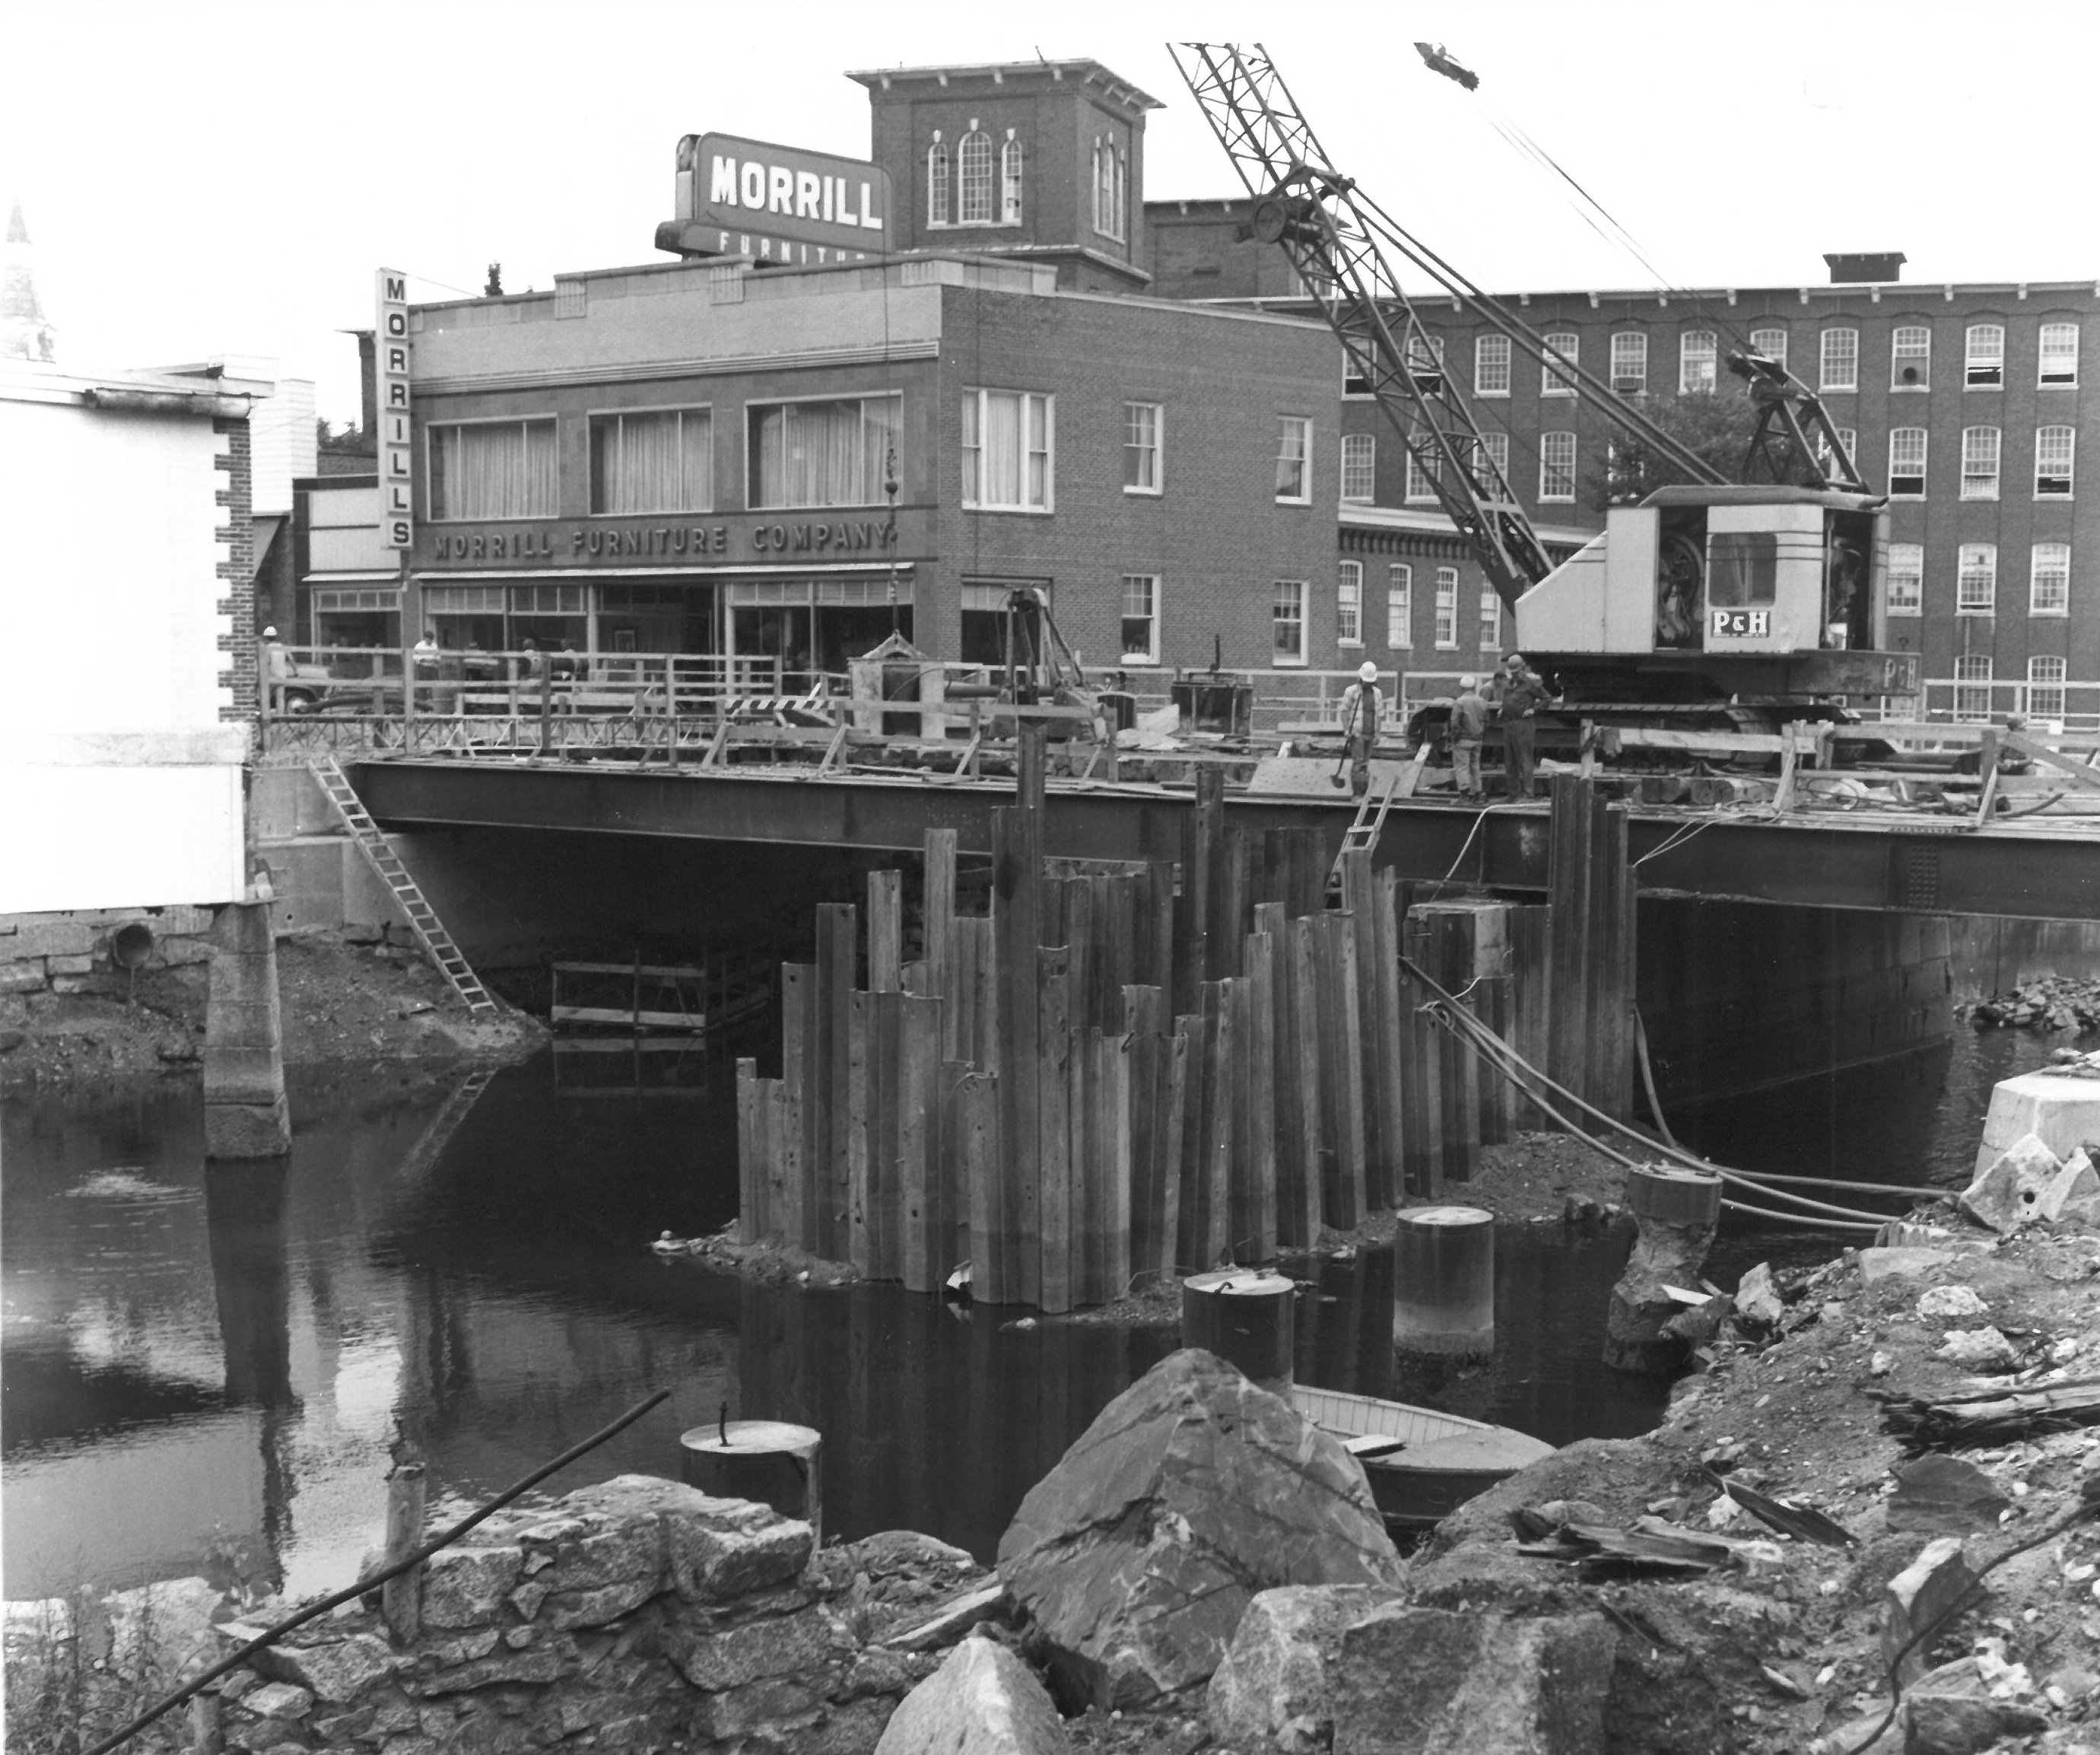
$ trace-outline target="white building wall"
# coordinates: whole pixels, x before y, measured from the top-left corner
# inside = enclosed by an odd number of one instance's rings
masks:
[[[315,384],[302,379],[278,378],[270,399],[256,404],[250,416],[253,510],[256,514],[290,512],[293,508],[293,480],[318,474],[318,449]]]
[[[227,555],[216,497],[227,479],[214,464],[225,443],[204,414],[118,413],[87,406],[81,393],[94,382],[33,367],[0,367],[0,528],[7,531],[8,562],[0,571],[0,614],[15,655],[0,708],[0,913],[223,902],[243,893],[242,767],[249,727],[220,723],[232,692],[220,683],[232,618],[219,610],[232,589],[216,572]],[[195,391],[156,378],[143,387]]]

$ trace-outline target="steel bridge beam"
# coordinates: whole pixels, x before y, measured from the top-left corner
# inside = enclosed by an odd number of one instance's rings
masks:
[[[663,772],[609,764],[398,761],[356,763],[351,776],[368,809],[387,827],[411,830],[479,827],[916,851],[928,828],[953,828],[962,853],[990,855],[991,809],[1014,801],[1010,783]],[[1644,891],[1811,906],[2086,920],[2100,918],[2100,836],[2069,838],[2019,829],[1933,831],[1852,819],[1780,822],[1689,819],[1682,814],[1633,816],[1629,841]],[[1376,856],[1407,878],[1456,878],[1508,890],[1544,890],[1549,829],[1544,807],[1477,812],[1439,802],[1395,804]],[[1109,860],[1178,860],[1189,794],[1138,787],[1052,788],[1047,794],[1045,851],[1056,857]],[[1243,830],[1319,825],[1337,844],[1355,813],[1352,800],[1229,794],[1227,824]]]

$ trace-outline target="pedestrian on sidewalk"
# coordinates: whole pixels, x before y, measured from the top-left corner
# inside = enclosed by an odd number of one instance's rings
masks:
[[[1459,692],[1452,705],[1450,723],[1453,745],[1454,788],[1463,802],[1476,803],[1485,802],[1480,758],[1487,727],[1488,709],[1479,691],[1479,679],[1469,674],[1459,678]]]
[[[1379,732],[1383,702],[1381,692],[1376,685],[1379,672],[1374,663],[1366,661],[1358,668],[1357,680],[1348,687],[1342,697],[1343,740],[1351,771],[1352,794],[1360,798],[1366,794],[1370,781],[1369,764]]]

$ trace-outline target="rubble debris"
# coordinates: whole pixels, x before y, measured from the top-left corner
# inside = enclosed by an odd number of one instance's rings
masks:
[[[1920,1318],[1934,1319],[1969,1317],[1988,1314],[1989,1306],[1971,1288],[1962,1284],[1944,1284],[1931,1288],[1920,1297],[1914,1308]]]
[[[1742,1549],[1751,1545],[1689,1529],[1656,1517],[1643,1515],[1624,1529],[1608,1524],[1564,1523],[1543,1540],[1520,1542],[1517,1551],[1526,1556],[1577,1563],[1588,1579],[1644,1572],[1688,1575],[1737,1567]]]
[[[2100,1179],[2086,1151],[2081,1147],[2070,1155],[2044,1191],[2037,1204],[2039,1218],[2053,1224],[2071,1220],[2089,1224],[2100,1223]]]
[[[973,1635],[955,1647],[938,1671],[915,1686],[892,1715],[875,1746],[876,1755],[915,1755],[934,1749],[967,1752],[967,1755],[1065,1755],[1072,1745],[1049,1694],[1026,1664],[1002,1644]]]
[[[1765,1329],[1776,1327],[1785,1315],[1785,1304],[1776,1287],[1769,1263],[1760,1262],[1744,1274],[1734,1294],[1735,1311],[1740,1320]]]
[[[1886,1503],[1885,1515],[1889,1529],[1916,1533],[1944,1534],[1986,1531],[1994,1527],[2010,1501],[1988,1475],[1969,1462],[1940,1454],[1930,1454],[1908,1461],[1895,1471],[1895,1492]]]
[[[1856,1545],[1857,1538],[1842,1526],[1812,1508],[1766,1496],[1739,1479],[1716,1479],[1725,1496],[1776,1530],[1798,1540],[1841,1549]]]
[[[1992,1443],[2039,1432],[2060,1431],[2100,1423],[2100,1379],[2087,1379],[2029,1388],[1987,1390],[1971,1396],[1930,1399],[1910,1398],[1891,1401],[1883,1410],[1884,1429],[1908,1439],[1915,1448]]]
[[[1277,1585],[1336,1584],[1397,1585],[1404,1571],[1357,1462],[1335,1439],[1210,1353],[1185,1348],[1168,1356],[1110,1404],[1026,1498],[999,1544],[999,1572],[1050,1653],[1052,1672],[1074,1696],[1105,1709],[1143,1705],[1211,1677],[1255,1594]]]
[[[1287,1586],[1263,1592],[1252,1600],[1208,1689],[1206,1714],[1215,1740],[1224,1748],[1274,1749],[1284,1755],[1322,1755],[1333,1744],[1332,1665],[1343,1629],[1376,1609],[1402,1600],[1397,1592],[1381,1586]]]
[[[1982,1669],[1986,1654],[1960,1659],[1925,1673],[1904,1696],[1904,1740],[1898,1745],[1912,1755],[1976,1755],[2007,1736],[2030,1735],[2047,1729],[2048,1720],[2042,1713],[1987,1682]]]
[[[1893,1671],[1899,1686],[1907,1687],[1927,1671],[1926,1639],[1919,1638],[1969,1592],[1976,1578],[1966,1561],[1961,1537],[1947,1535],[1928,1542],[1908,1567],[1890,1580],[1885,1589],[1881,1650],[1885,1668]]]
[[[1938,1355],[1973,1372],[1985,1373],[2012,1371],[2019,1364],[2018,1355],[2010,1340],[1996,1327],[1987,1325],[1971,1330],[1952,1329],[1945,1333]]]
[[[2053,976],[2023,984],[1966,1007],[1969,1020],[1977,1027],[2048,1029],[2076,1028],[2082,1032],[2100,1028],[2100,981]]]
[[[2062,1167],[2056,1156],[2036,1133],[2029,1133],[2018,1139],[1979,1174],[1958,1198],[1959,1209],[1979,1223],[2001,1234],[2010,1233],[2038,1218],[2040,1200]]]

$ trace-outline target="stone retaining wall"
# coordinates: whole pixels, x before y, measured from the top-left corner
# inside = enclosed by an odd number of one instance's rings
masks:
[[[112,908],[0,916],[0,999],[46,992],[70,994],[93,991],[100,977],[124,975],[113,961],[112,940],[122,926],[142,923],[154,934],[153,948],[143,968],[157,969],[209,962],[214,911],[208,908],[174,905],[158,908]]]
[[[393,1646],[372,1595],[297,1631],[222,1684],[221,1731],[227,1750],[322,1749],[390,1755],[541,1748],[788,1750],[803,1755],[852,1755],[872,1749],[901,1698],[937,1666],[938,1657],[864,1643],[865,1614],[854,1607],[855,1563],[845,1549],[813,1554],[811,1527],[747,1501],[716,1499],[668,1479],[628,1474],[537,1510],[507,1511],[430,1562],[422,1589],[422,1630],[412,1644]],[[231,1646],[254,1638],[262,1628],[235,1622],[219,1629]]]

